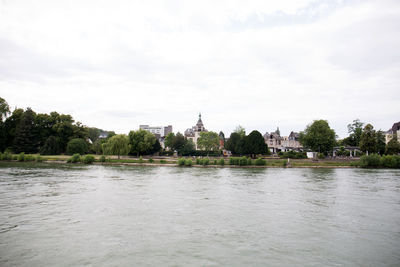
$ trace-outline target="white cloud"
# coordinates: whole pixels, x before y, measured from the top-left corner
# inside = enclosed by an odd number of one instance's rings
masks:
[[[206,127],[215,131],[223,130],[227,134],[240,123],[249,130],[270,131],[280,126],[282,133],[287,134],[292,130],[301,130],[314,119],[326,118],[341,136],[346,136],[346,125],[356,118],[372,123],[378,128],[387,129],[397,120],[400,109],[396,101],[400,96],[398,85],[400,81],[399,48],[400,3],[393,1],[160,1],[134,2],[130,1],[4,1],[0,6],[0,94],[13,106],[30,107],[40,112],[58,111],[72,114],[74,118],[88,125],[125,133],[141,124],[163,125],[172,124],[176,130],[182,131],[196,123],[197,112],[202,112]]]

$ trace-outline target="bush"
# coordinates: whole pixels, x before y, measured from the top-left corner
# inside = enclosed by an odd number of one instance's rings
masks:
[[[143,157],[141,155],[139,158],[139,163],[143,163],[144,161],[143,162]]]
[[[25,153],[23,152],[21,152],[18,156],[17,160],[22,162],[23,161],[25,160]]]
[[[240,166],[243,166],[247,165],[247,158],[244,156],[240,158],[239,163]]]
[[[95,161],[95,157],[92,155],[86,155],[85,157],[84,155],[82,162],[83,160],[83,163],[87,164],[91,164]]]
[[[209,165],[209,158],[204,158],[202,161],[202,165],[205,166],[205,165]]]
[[[29,155],[25,155],[24,160],[25,161],[35,161],[35,157],[33,155],[27,154]]]
[[[199,158],[196,158],[196,164],[201,165],[200,160]]]
[[[161,159],[160,162],[162,164],[168,163],[166,161],[166,160]]]
[[[106,157],[103,155],[101,155],[99,159],[100,162],[105,162],[106,161]]]
[[[219,161],[219,165],[224,166],[225,165],[225,161],[222,157]]]
[[[248,158],[247,161],[247,165],[251,166],[252,165],[252,161],[251,158]]]
[[[81,161],[81,157],[80,154],[75,154],[66,161],[69,163],[76,163]]]
[[[326,156],[322,153],[318,153],[317,157],[319,158],[317,159],[324,159],[325,157]]]
[[[372,155],[365,155],[360,158],[360,166],[364,168],[371,167],[375,168],[380,166],[380,162],[381,158],[379,155],[375,154],[370,154]]]
[[[17,155],[13,155],[12,158],[12,160],[18,160],[18,156]]]
[[[265,166],[266,164],[266,160],[262,159],[263,158],[259,158],[255,160],[255,165],[258,166]]]
[[[39,155],[37,155],[35,159],[36,162],[42,162],[43,160],[43,158]]]
[[[190,159],[186,159],[185,162],[185,166],[192,166],[192,160]]]
[[[214,159],[214,160],[213,164],[216,165],[217,165],[217,159]]]
[[[154,161],[151,157],[149,160],[149,163],[154,163]]]
[[[185,164],[185,159],[183,158],[179,158],[178,161],[178,165],[180,166],[184,166]]]
[[[382,167],[391,168],[400,168],[400,156],[393,155],[395,156],[389,155],[384,155],[386,156],[382,156],[380,160],[380,164]]]
[[[2,160],[12,160],[12,155],[10,153],[6,152],[2,154],[1,159]]]
[[[281,158],[285,158],[300,159],[307,158],[307,156],[305,152],[288,151],[286,152],[279,152],[278,154]]]
[[[87,150],[87,144],[84,139],[79,138],[75,138],[75,139],[70,140],[67,145],[67,154],[71,155],[74,154],[85,154]]]

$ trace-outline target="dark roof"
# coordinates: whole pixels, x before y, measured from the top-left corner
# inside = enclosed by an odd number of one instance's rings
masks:
[[[394,123],[391,130],[394,132],[398,131],[399,129],[400,131],[400,122],[396,122],[398,123]]]

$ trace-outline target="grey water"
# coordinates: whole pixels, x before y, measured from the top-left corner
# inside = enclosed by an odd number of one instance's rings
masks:
[[[332,169],[237,169],[113,166],[98,166],[0,163],[0,266],[353,266],[400,266],[400,170]]]

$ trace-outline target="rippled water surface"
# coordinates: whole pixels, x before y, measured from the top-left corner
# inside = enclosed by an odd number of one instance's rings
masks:
[[[213,265],[236,266],[400,266],[400,170],[324,169],[231,169],[152,167],[39,165],[0,163],[0,266],[159,266],[182,265],[206,266]]]

